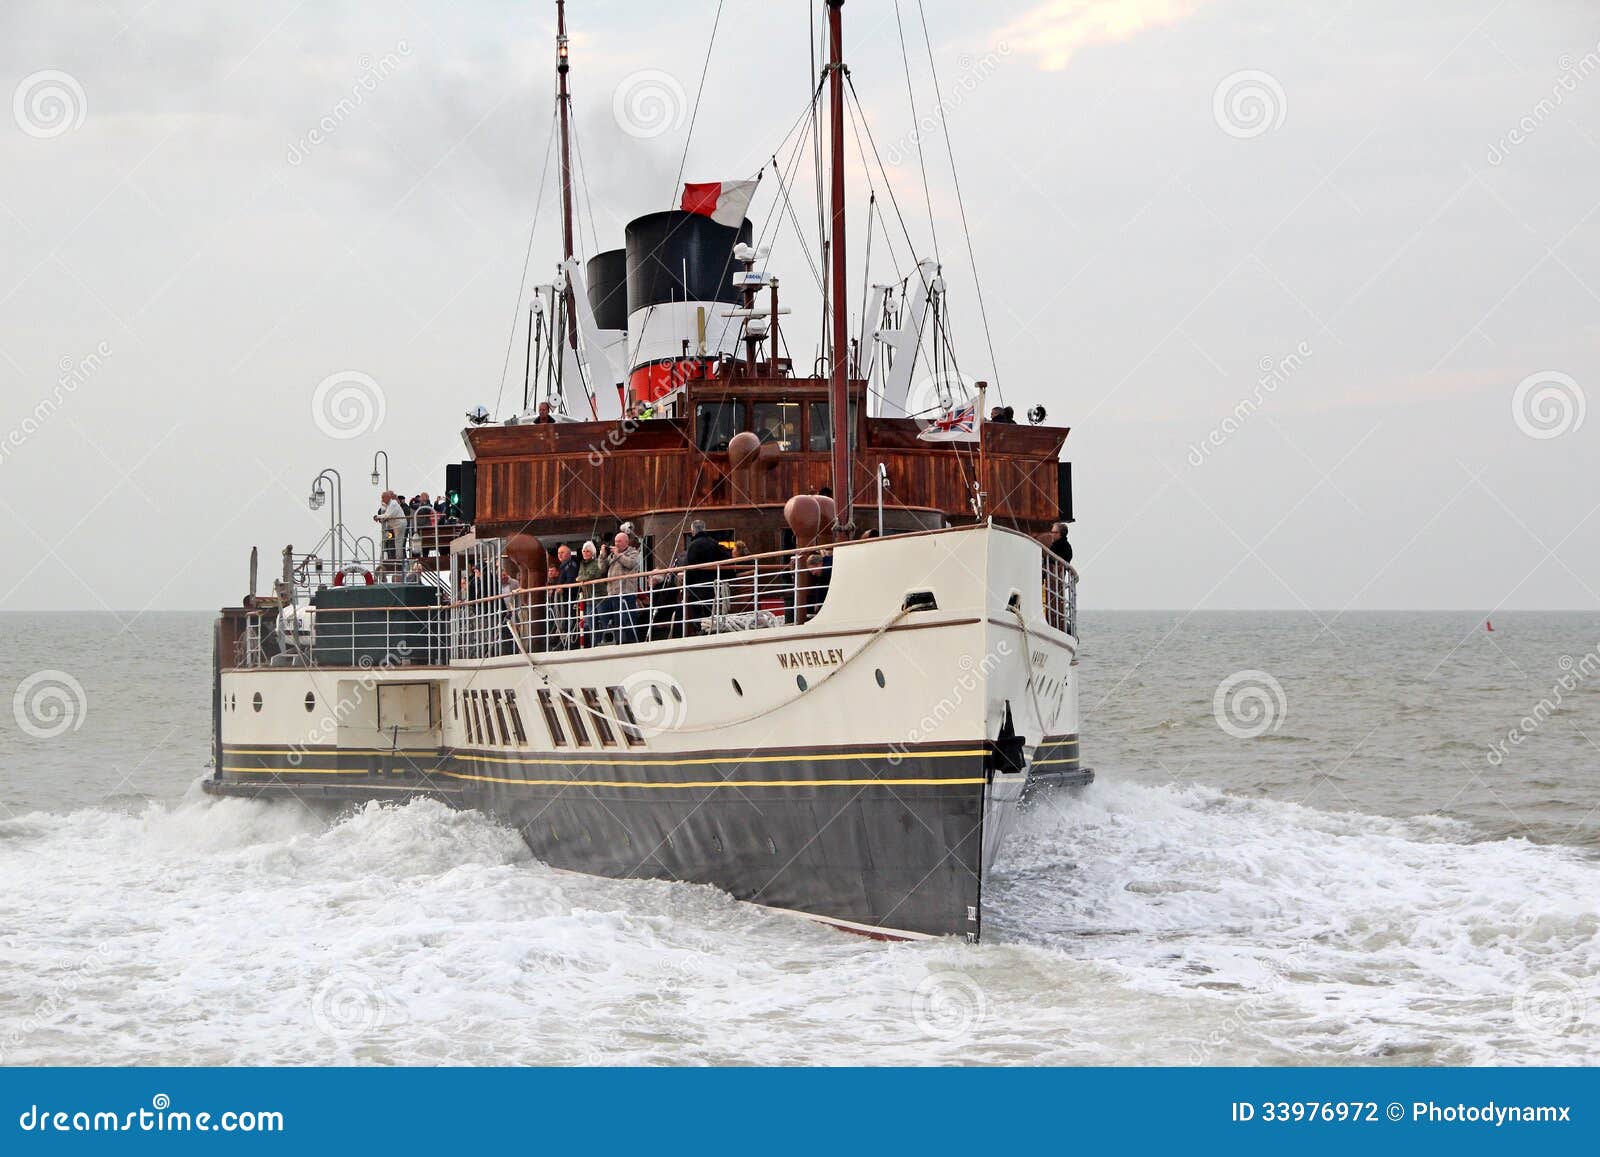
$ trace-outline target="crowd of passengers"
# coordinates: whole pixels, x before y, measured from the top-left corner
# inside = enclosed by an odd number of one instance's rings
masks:
[[[808,617],[821,605],[831,578],[831,551],[813,551],[802,559],[803,580],[797,583],[775,566],[762,574],[758,592],[755,562],[740,564],[751,555],[743,541],[725,543],[695,519],[663,570],[646,571],[635,526],[625,521],[607,542],[559,543],[542,582],[544,597],[537,606],[520,593],[532,585],[522,580],[512,559],[501,559],[499,574],[486,574],[479,564],[468,564],[460,576],[456,600],[474,605],[468,620],[479,620],[477,634],[509,640],[512,623],[520,624],[522,634],[537,633],[541,649],[571,649],[703,633],[715,615],[720,630],[732,615],[765,615],[793,622],[799,609]]]
[[[445,497],[433,498],[425,491],[408,499],[392,490],[385,490],[380,497],[379,509],[373,518],[382,536],[383,569],[389,578],[399,571],[406,559],[421,559],[440,554],[452,540],[468,529],[461,521],[450,514]]]

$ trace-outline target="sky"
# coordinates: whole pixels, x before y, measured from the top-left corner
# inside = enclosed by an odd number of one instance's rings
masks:
[[[883,170],[850,174],[852,285],[861,283],[868,189],[903,209],[877,225],[873,279],[915,254],[942,261],[963,369],[1071,428],[1084,607],[1313,610],[1325,619],[1371,609],[1600,609],[1600,413],[1600,180],[1600,9],[1578,0],[1415,0],[1407,3],[1178,0],[925,1],[883,0],[851,0],[844,6],[846,57]],[[341,471],[346,521],[363,528],[376,501],[371,460],[385,450],[396,489],[438,491],[472,405],[508,410],[520,387],[519,315],[560,254],[553,185],[540,191],[551,131],[554,2],[79,0],[7,0],[0,8],[0,553],[0,609],[118,611],[129,625],[155,610],[215,608],[244,595],[248,549],[309,548],[328,525],[305,501],[319,469]],[[631,216],[673,205],[679,181],[749,177],[789,138],[813,78],[804,0],[638,2],[571,0],[574,101],[581,152],[581,248],[614,248]],[[802,353],[820,330],[809,264],[793,229],[773,247]],[[816,220],[802,175],[797,216]],[[751,217],[773,212],[770,178]]]

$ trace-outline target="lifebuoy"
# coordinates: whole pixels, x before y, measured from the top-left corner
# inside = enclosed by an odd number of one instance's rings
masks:
[[[357,573],[363,576],[366,585],[374,585],[375,577],[371,571],[353,567],[349,567],[338,572],[334,578],[334,587],[341,587],[345,584],[346,576],[351,573]]]

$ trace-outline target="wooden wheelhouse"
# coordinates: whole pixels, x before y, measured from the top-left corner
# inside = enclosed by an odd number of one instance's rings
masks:
[[[675,539],[691,516],[704,519],[713,530],[744,541],[751,551],[778,550],[790,545],[782,512],[788,498],[833,487],[833,438],[828,379],[748,376],[736,361],[721,375],[690,380],[656,405],[655,416],[611,422],[571,422],[477,427],[465,433],[476,464],[476,524],[479,536],[496,538],[529,531],[550,543],[611,532],[620,520],[632,520],[648,540]],[[865,416],[866,381],[849,381],[852,493],[857,535],[878,529],[878,470],[881,463],[888,484],[882,495],[884,534],[924,530],[973,522],[974,486],[982,485],[986,515],[1005,525],[1039,537],[1061,514],[1058,460],[1067,429],[983,422],[981,454],[977,444],[920,442],[917,420]],[[753,463],[735,468],[727,448],[734,435],[747,429],[761,438],[761,452]]]

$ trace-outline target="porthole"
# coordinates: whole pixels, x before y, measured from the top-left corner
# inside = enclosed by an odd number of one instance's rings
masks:
[[[314,711],[316,701],[314,693],[308,691],[305,697],[304,703],[305,709],[308,713]]]
[[[665,706],[665,701],[658,683],[652,682],[650,685],[650,690],[655,703],[659,707]]]
[[[674,680],[669,683],[669,688],[675,701],[680,703],[683,702],[683,692]]]
[[[886,677],[881,669],[875,669],[874,675],[877,683],[880,688],[884,688],[886,685]]]
[[[796,678],[797,687],[802,692],[806,691],[808,687],[808,683],[804,675],[797,675]]]
[[[731,680],[732,687],[736,694],[742,697],[744,693],[740,683],[736,678]]]
[[[254,694],[252,701],[252,705],[255,712],[260,713],[263,707],[263,696],[259,691]]]

